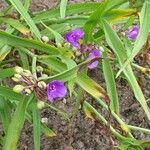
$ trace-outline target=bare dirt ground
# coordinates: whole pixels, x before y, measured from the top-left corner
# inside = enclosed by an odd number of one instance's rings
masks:
[[[48,138],[42,135],[41,142],[41,150],[112,150],[114,149],[109,137],[102,126],[91,120],[86,118],[81,110],[75,118],[72,123],[69,123],[53,111],[46,109],[41,112],[41,117],[48,119],[47,125],[57,133],[57,136],[52,138]],[[150,128],[150,123],[147,119],[142,109],[139,105],[134,96],[130,88],[127,84],[125,80],[119,78],[117,82],[117,86],[120,102],[121,114],[126,122],[132,125],[135,125],[143,127]],[[27,121],[23,130],[19,145],[19,150],[34,150],[33,146],[32,127]],[[30,7],[30,11],[34,12],[37,11],[41,11],[45,9],[52,8],[59,4],[59,0],[32,0]],[[72,111],[74,104],[75,100],[68,98],[65,104],[61,100],[56,103],[57,107],[61,108],[68,112],[68,115]],[[150,80],[147,79],[142,75],[138,73],[142,82],[142,89],[145,95],[148,100],[150,99]],[[105,88],[105,84],[103,76],[101,70],[97,69],[93,72],[89,72],[89,74],[93,79],[99,83]],[[137,139],[150,138],[150,136],[144,134],[140,132],[134,132],[134,134]],[[70,3],[79,2],[85,2],[85,0],[69,0]],[[5,0],[0,0],[0,5],[4,8],[3,4]],[[87,100],[91,101],[91,98],[87,96]]]

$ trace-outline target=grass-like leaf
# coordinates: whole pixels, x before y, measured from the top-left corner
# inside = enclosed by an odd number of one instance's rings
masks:
[[[36,40],[35,40],[20,38],[16,36],[11,35],[3,31],[0,31],[0,40],[4,42],[4,44],[6,44],[12,46],[19,47],[19,46],[23,47],[30,48],[38,49],[39,51],[44,52],[48,54],[58,54],[59,52],[60,51],[56,48],[48,44],[45,44]]]
[[[36,150],[40,150],[40,141],[41,129],[41,125],[40,116],[39,109],[37,107],[37,103],[34,99],[34,102],[32,104],[32,110],[33,124],[33,133],[34,145],[34,149]]]
[[[22,4],[21,1],[17,0],[9,0],[9,1],[15,8],[20,14],[24,19],[29,26],[31,30],[31,31],[34,35],[36,37],[39,39],[41,39],[41,35],[40,32],[34,23],[32,19],[28,13],[27,12],[27,11]]]
[[[12,120],[8,128],[8,129],[5,139],[3,150],[16,150],[17,148],[17,144],[20,134],[22,128],[25,120],[25,114],[28,102],[33,98],[32,95],[31,97],[27,99],[27,98],[20,99],[20,101],[17,107],[13,117],[12,116]]]
[[[140,51],[143,46],[146,42],[149,32],[150,28],[149,17],[150,19],[150,11],[149,13],[150,7],[150,2],[148,1],[146,1],[143,6],[140,16],[140,30],[137,38],[135,42],[134,47],[131,54],[126,61],[117,74],[117,78],[119,75],[124,69],[133,59]]]
[[[12,68],[9,68],[5,69],[0,69],[0,73],[1,71],[0,75],[0,79],[4,79],[4,78],[13,76],[15,73],[14,69]]]
[[[3,22],[10,25],[14,28],[16,29],[25,35],[28,35],[30,32],[30,30],[22,24],[22,23],[15,19],[9,18],[4,17],[6,18],[2,17],[0,17],[0,22]]]
[[[104,59],[102,61],[104,76],[106,83],[108,96],[109,96],[111,101],[110,102],[110,106],[111,110],[112,110],[117,114],[119,115],[119,103],[117,91],[116,87],[115,82],[113,71],[111,65],[109,61],[109,59],[107,59],[107,52],[105,51],[104,50],[103,55]]]
[[[127,54],[125,49],[121,41],[118,36],[113,30],[106,20],[103,20],[103,26],[106,38],[106,40],[108,44],[112,49],[116,55],[121,68],[123,66],[124,62],[127,58]],[[149,120],[150,120],[150,111],[148,107],[144,96],[139,85],[133,72],[130,64],[125,68],[124,73],[128,81],[132,88],[136,98],[139,102],[143,108]]]
[[[66,8],[68,0],[61,0],[60,7],[60,14],[61,18],[65,18]]]

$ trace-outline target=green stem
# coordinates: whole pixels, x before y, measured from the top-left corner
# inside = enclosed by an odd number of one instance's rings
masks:
[[[22,51],[27,54],[31,57],[35,57],[36,55],[27,49],[22,47],[19,47],[21,51]]]
[[[136,130],[141,131],[147,134],[150,134],[150,130],[148,129],[143,128],[135,126],[129,125],[127,126],[132,130]]]
[[[106,125],[108,125],[108,123],[106,119],[92,106],[87,102],[85,100],[84,103],[86,106],[90,108],[90,110],[92,110],[98,118],[99,119]],[[115,136],[119,139],[122,140],[126,140],[129,139],[123,136],[119,133],[110,125],[110,129]]]
[[[37,78],[36,71],[36,67],[37,57],[35,55],[32,60],[32,73],[35,78],[36,80]]]

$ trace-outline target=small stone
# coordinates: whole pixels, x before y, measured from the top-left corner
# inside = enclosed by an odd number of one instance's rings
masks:
[[[41,122],[44,123],[48,124],[46,123],[48,123],[48,118],[44,117],[42,119],[41,117]]]
[[[62,100],[65,105],[67,101],[64,97],[63,100]]]

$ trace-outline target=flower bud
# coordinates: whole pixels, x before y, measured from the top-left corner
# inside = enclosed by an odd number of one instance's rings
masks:
[[[26,88],[26,89],[23,90],[23,94],[27,95],[31,94],[31,90]]]
[[[45,82],[41,81],[38,82],[38,87],[43,88],[41,89],[45,89],[47,86]]]
[[[20,85],[16,85],[13,89],[13,91],[17,93],[21,93],[24,89],[24,86]]]
[[[23,72],[23,68],[22,68],[18,66],[17,66],[14,68],[15,72],[19,74]]]
[[[37,103],[37,107],[40,109],[44,108],[45,107],[45,103],[42,101],[38,101]]]
[[[42,38],[41,38],[43,42],[47,42],[45,43],[49,42],[49,38],[46,36],[42,36]]]
[[[60,43],[58,43],[56,44],[58,48],[62,48],[62,44]]]
[[[20,80],[18,78],[14,77],[12,77],[12,80],[16,82],[19,82]]]
[[[23,75],[28,77],[32,75],[30,71],[28,70],[24,70],[23,73]]]
[[[78,57],[79,56],[81,56],[81,52],[79,51],[75,51],[75,55]]]
[[[43,72],[43,68],[41,66],[37,66],[36,70],[38,71],[36,72]]]
[[[66,49],[70,49],[71,47],[70,43],[66,42],[64,45],[64,46]]]
[[[23,77],[19,74],[14,74],[14,77],[18,79],[21,79]]]

